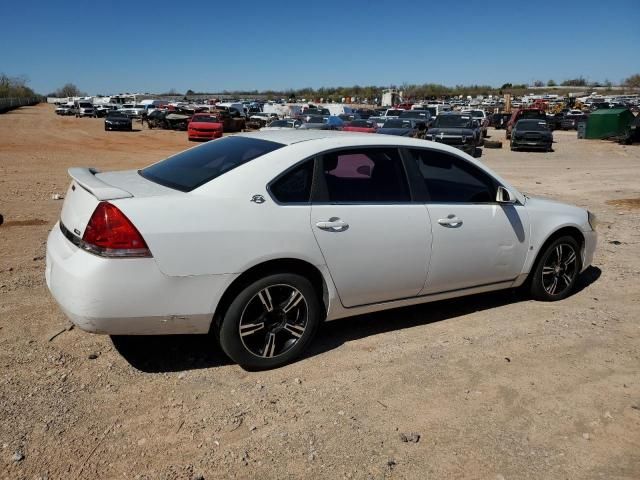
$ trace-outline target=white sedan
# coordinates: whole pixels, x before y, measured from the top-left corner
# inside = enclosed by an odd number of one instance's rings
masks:
[[[73,168],[60,220],[47,238],[46,284],[64,312],[79,327],[89,332],[118,335],[215,333],[225,354],[246,368],[272,368],[294,360],[309,344],[322,321],[482,292],[525,286],[535,298],[548,301],[568,297],[579,275],[592,261],[596,244],[595,217],[584,209],[548,200],[527,197],[475,159],[454,148],[430,141],[379,135],[292,129],[238,134],[198,146],[139,170],[100,173],[91,168]]]

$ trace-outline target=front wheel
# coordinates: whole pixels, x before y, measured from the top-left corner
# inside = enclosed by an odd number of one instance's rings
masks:
[[[219,331],[220,344],[225,353],[233,360],[244,368],[255,370],[274,368],[287,364],[299,356],[306,348],[314,336],[321,321],[321,309],[317,294],[311,282],[306,278],[297,274],[279,273],[267,276],[255,281],[244,288],[231,303],[224,315]]]
[[[577,277],[581,269],[581,263],[580,250],[578,244],[574,238],[569,236],[564,236],[557,239],[546,248],[536,266],[531,279],[531,294],[535,299],[543,301],[555,301],[564,299],[570,294],[576,282]]]

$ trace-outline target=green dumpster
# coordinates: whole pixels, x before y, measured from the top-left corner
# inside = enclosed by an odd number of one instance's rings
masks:
[[[611,109],[599,109],[590,114],[586,127],[585,138],[590,139],[600,139],[625,135],[628,131],[632,122],[635,118],[633,114],[629,109],[623,108],[615,108]]]

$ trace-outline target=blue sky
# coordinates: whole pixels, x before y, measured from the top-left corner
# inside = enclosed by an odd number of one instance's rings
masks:
[[[528,83],[551,78],[558,81],[582,75],[589,80],[617,82],[640,71],[640,0],[614,0],[456,1],[302,0],[286,2],[277,0],[99,1],[22,1],[3,7],[0,34],[0,73],[28,76],[31,87],[44,95],[70,81],[89,93],[182,91],[211,91],[251,89],[279,89],[347,85],[384,85],[408,83],[477,84]]]

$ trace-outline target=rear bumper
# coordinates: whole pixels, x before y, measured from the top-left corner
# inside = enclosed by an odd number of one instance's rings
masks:
[[[88,332],[115,335],[149,335],[207,333],[217,304],[223,293],[236,276],[231,274],[172,277],[164,275],[158,268],[154,258],[109,259],[96,256],[78,248],[65,238],[57,223],[48,236],[45,275],[48,288],[62,310],[76,326]]]

